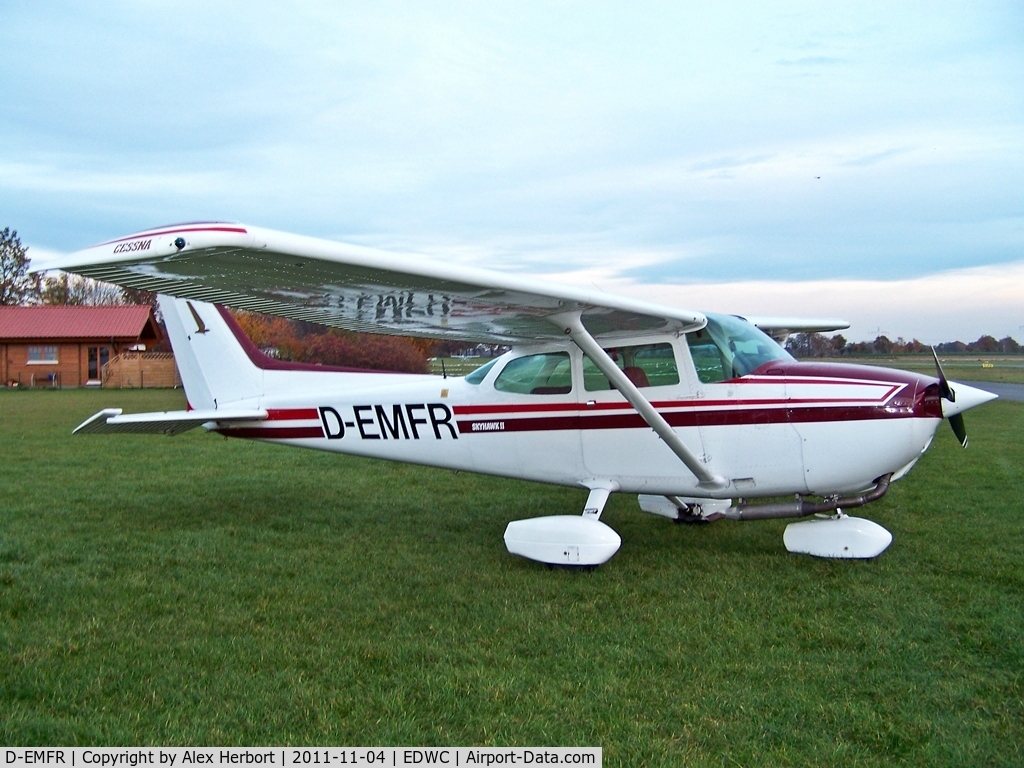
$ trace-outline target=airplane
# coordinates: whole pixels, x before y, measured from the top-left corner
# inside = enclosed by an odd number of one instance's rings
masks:
[[[964,447],[968,444],[962,413],[996,396],[946,379],[936,355],[936,377],[879,367],[796,361],[777,342],[791,332],[841,330],[849,324],[839,319],[760,318],[698,312],[498,272],[232,223],[199,222],[154,228],[85,248],[51,267],[131,288],[155,291],[185,389],[187,411],[132,414],[106,408],[76,427],[74,434],[141,432],[173,435],[198,427],[232,437],[535,481],[588,490],[582,513],[511,521],[503,535],[508,552],[551,566],[594,567],[607,562],[621,547],[619,534],[599,520],[611,493],[637,494],[640,510],[687,523],[809,517],[788,525],[783,536],[787,550],[822,557],[871,559],[891,544],[892,533],[872,521],[845,514],[877,499],[913,468],[946,418]],[[277,315],[348,330],[505,345],[511,350],[463,377],[392,373],[286,362],[263,355],[240,329],[227,307]]]

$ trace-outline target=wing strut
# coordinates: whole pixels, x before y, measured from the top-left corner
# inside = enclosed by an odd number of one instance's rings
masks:
[[[594,363],[684,464],[700,480],[698,487],[711,491],[724,490],[730,482],[722,476],[711,472],[685,444],[663,417],[619,368],[598,342],[584,327],[579,311],[549,315],[548,320],[563,330]]]

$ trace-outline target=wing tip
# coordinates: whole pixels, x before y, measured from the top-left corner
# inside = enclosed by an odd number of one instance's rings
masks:
[[[72,434],[87,433],[94,431],[99,431],[102,427],[106,425],[108,419],[120,415],[124,410],[120,408],[107,408],[101,410],[84,421],[72,431]]]

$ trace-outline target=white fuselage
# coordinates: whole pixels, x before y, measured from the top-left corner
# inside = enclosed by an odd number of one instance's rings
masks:
[[[224,435],[276,441],[297,446],[572,486],[605,482],[624,492],[722,498],[841,493],[862,490],[883,474],[905,474],[930,443],[942,416],[933,378],[888,369],[783,362],[726,381],[702,382],[684,337],[661,337],[644,336],[636,342],[670,344],[678,366],[678,383],[643,387],[642,391],[695,455],[730,482],[723,490],[698,489],[697,480],[616,389],[586,390],[583,354],[571,343],[517,347],[499,359],[476,384],[464,378],[419,375],[271,370],[263,371],[263,396],[242,404],[268,410],[267,421],[217,426]],[[544,353],[568,353],[572,384],[569,391],[508,392],[495,388],[495,382],[512,360]]]

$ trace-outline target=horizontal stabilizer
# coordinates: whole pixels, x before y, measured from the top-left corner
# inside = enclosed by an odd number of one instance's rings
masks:
[[[122,415],[122,408],[112,408],[102,410],[85,421],[74,430],[72,434],[101,433],[138,433],[175,435],[189,430],[208,422],[218,422],[259,421],[269,418],[265,409],[235,410],[197,410],[141,413]]]

